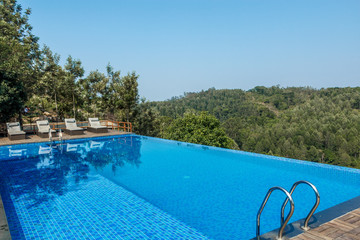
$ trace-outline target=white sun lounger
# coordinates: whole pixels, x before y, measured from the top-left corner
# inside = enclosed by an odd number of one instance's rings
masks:
[[[76,121],[74,118],[69,118],[71,119],[65,119],[65,124],[66,126],[65,133],[71,135],[80,135],[84,133],[84,129],[77,126]]]
[[[19,122],[13,122],[11,123],[6,123],[7,126],[8,136],[10,140],[18,140],[25,139],[26,134],[25,132],[21,130]]]
[[[42,138],[48,138],[49,136],[49,132],[50,130],[52,134],[56,134],[56,131],[50,128],[50,126],[48,120],[40,120],[36,122],[38,130],[37,133],[38,136]]]
[[[89,132],[100,133],[104,133],[108,132],[108,130],[106,126],[101,125],[101,124],[98,118],[89,118],[89,125],[87,129]]]

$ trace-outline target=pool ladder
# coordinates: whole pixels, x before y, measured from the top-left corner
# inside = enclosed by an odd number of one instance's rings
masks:
[[[281,210],[281,226],[278,233],[277,238],[278,240],[282,240],[283,234],[284,229],[287,224],[292,216],[294,211],[294,202],[292,198],[292,195],[294,191],[299,184],[305,184],[311,187],[315,193],[316,197],[316,200],[314,205],[307,216],[304,222],[304,226],[300,227],[306,231],[310,229],[308,225],[308,223],[311,217],[317,208],[320,202],[320,197],[319,193],[317,189],[313,184],[309,182],[304,180],[301,180],[294,183],[289,192],[283,188],[281,187],[273,187],[269,189],[261,205],[257,214],[256,239],[260,240],[260,217],[263,210],[270,196],[274,190],[279,190],[283,192],[286,196],[286,198],[282,205]],[[284,220],[284,211],[286,206],[289,201],[290,201],[290,211],[286,218]]]

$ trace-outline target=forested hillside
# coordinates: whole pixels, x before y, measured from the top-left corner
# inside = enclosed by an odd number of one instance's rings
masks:
[[[174,119],[182,118],[186,112],[205,111],[217,118],[226,132],[227,136],[233,139],[241,150],[320,162],[360,168],[360,87],[354,88],[331,88],[318,90],[310,88],[281,88],[277,86],[272,88],[256,87],[248,91],[236,90],[221,90],[211,89],[197,93],[187,93],[180,97],[173,98],[167,101],[150,103],[151,107],[158,113],[163,124],[162,132],[166,132]],[[160,132],[161,136],[167,135]]]

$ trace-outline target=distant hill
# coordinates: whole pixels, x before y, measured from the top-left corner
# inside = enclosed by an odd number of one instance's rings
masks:
[[[360,168],[360,87],[352,88],[330,88],[317,90],[309,87],[283,88],[276,86],[270,88],[258,86],[248,91],[236,89],[229,90],[225,89],[217,90],[213,88],[196,93],[186,93],[182,96],[165,101],[148,103],[161,116],[168,119],[174,119],[182,116],[186,111],[206,111],[213,115],[220,120],[228,136],[236,141],[241,150],[327,163]]]

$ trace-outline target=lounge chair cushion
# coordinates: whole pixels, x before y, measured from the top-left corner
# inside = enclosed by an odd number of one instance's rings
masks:
[[[39,129],[38,132],[44,133],[48,133],[49,131],[50,130],[43,129]],[[51,128],[51,132],[54,133],[57,131],[52,129]]]
[[[99,129],[104,129],[108,127],[104,126],[92,126],[92,128]]]
[[[13,131],[15,132],[8,132],[9,135],[23,135],[26,133],[23,131],[15,131],[17,132]]]
[[[73,131],[77,131],[80,130],[78,131],[83,130],[85,129],[78,127],[73,127],[71,128],[67,128],[68,130]]]

